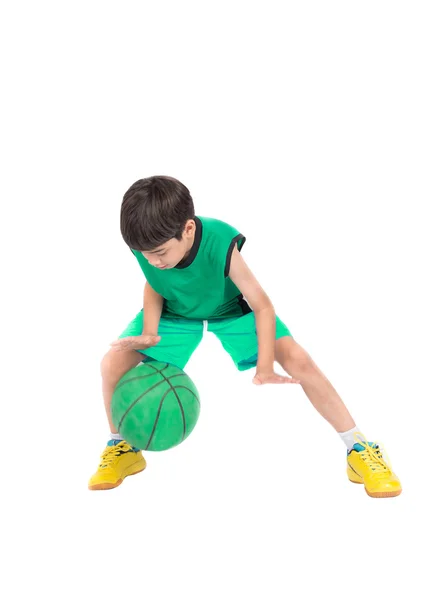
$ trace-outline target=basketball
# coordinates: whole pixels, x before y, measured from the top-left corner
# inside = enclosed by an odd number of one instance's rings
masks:
[[[120,435],[130,444],[142,450],[163,451],[178,445],[188,437],[194,428],[199,417],[200,407],[199,395],[196,387],[188,375],[178,367],[164,362],[152,361],[137,366],[126,373],[120,380],[115,388],[111,403],[112,420]]]

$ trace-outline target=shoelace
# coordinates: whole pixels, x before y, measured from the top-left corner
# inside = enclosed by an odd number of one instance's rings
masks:
[[[102,468],[106,467],[113,461],[115,457],[122,455],[120,454],[133,450],[127,443],[120,443],[114,446],[108,446],[104,451],[101,457],[101,461],[99,467]]]
[[[368,442],[357,433],[353,435],[356,442],[363,446],[364,450],[359,452],[361,457],[367,464],[371,471],[374,471],[376,476],[381,477],[389,476],[392,472],[392,471],[382,454],[379,444],[375,444],[374,447],[370,446]]]

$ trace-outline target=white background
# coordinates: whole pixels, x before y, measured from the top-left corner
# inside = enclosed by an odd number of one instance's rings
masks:
[[[428,548],[440,535],[439,509],[440,297],[439,287],[440,229],[438,214],[440,199],[440,24],[437,2],[280,2],[162,2],[17,2],[1,13],[2,88],[1,252],[2,256],[2,512],[6,598],[149,598],[162,599],[341,598],[439,597],[437,550]],[[398,499],[374,500],[346,479],[344,446],[332,428],[316,413],[299,386],[252,386],[253,371],[239,373],[214,336],[207,334],[186,369],[199,388],[203,408],[197,428],[183,445],[165,453],[147,453],[148,469],[111,492],[88,492],[87,484],[109,435],[100,395],[99,363],[108,346],[142,307],[143,274],[119,235],[119,211],[123,193],[137,179],[155,174],[173,175],[190,188],[198,214],[226,220],[248,237],[243,254],[294,336],[330,379],[369,439],[382,441],[405,490]]]

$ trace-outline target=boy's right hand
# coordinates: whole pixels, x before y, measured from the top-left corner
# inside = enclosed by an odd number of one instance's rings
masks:
[[[110,345],[113,349],[117,351],[128,350],[142,350],[146,349],[155,345],[160,341],[161,337],[152,335],[142,335],[140,336],[126,337],[114,341]]]

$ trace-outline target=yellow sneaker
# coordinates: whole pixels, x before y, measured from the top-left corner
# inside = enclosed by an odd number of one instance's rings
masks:
[[[146,462],[141,452],[124,441],[118,442],[110,440],[101,456],[101,461],[97,471],[90,479],[88,486],[90,490],[102,490],[115,488],[120,485],[126,476],[135,474],[143,471],[146,467]]]
[[[382,455],[379,445],[360,439],[360,443],[356,443],[351,451],[347,454],[347,474],[350,481],[356,483],[363,483],[366,491],[369,496],[377,498],[392,497],[398,496],[402,490],[400,481]]]

